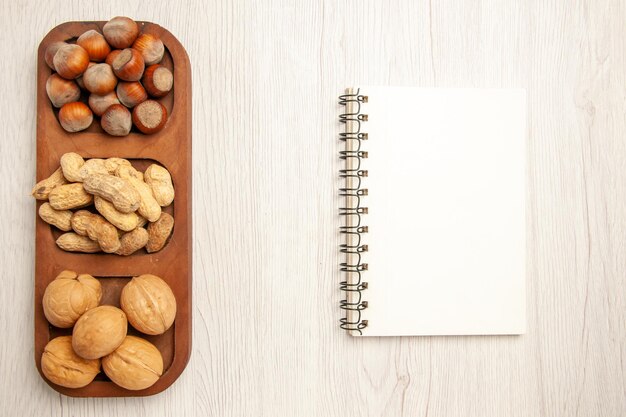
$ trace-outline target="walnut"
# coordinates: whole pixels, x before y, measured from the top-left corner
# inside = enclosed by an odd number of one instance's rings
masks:
[[[47,319],[52,325],[62,328],[68,328],[74,325],[74,324],[83,313],[92,308],[97,307],[100,301],[102,293],[101,285],[99,281],[90,275],[86,274],[79,275],[75,272],[71,271],[62,271],[47,287],[44,293],[43,300],[43,307],[44,313]]]
[[[75,352],[80,356],[86,359],[95,359],[100,358],[114,351],[123,341],[126,336],[127,328],[127,318],[123,311],[115,307],[106,305],[90,309],[80,317],[74,326],[72,338],[72,345]]]
[[[126,314],[131,325],[138,330],[146,334],[155,335],[163,334],[173,324],[176,314],[176,300],[172,291],[165,281],[155,275],[145,274],[134,278],[123,288],[120,301],[121,307]]]
[[[103,369],[105,373],[113,382],[122,387],[131,390],[139,390],[147,388],[153,385],[163,373],[163,361],[162,356],[158,349],[152,344],[142,338],[131,336],[127,336],[121,345],[112,353],[104,357],[102,360]]]
[[[79,357],[72,349],[72,336],[62,336],[51,340],[45,347],[41,360],[41,366],[44,376],[53,383],[68,388],[79,388],[88,385],[100,371],[100,359],[89,360]]]

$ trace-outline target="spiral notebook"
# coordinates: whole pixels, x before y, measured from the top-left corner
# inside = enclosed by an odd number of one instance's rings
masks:
[[[521,334],[525,331],[525,167],[526,110],[525,91],[517,89],[449,89],[366,86],[347,90],[340,98],[343,148],[340,155],[345,165],[341,171],[342,263],[343,316],[340,325],[353,335],[374,336]]]

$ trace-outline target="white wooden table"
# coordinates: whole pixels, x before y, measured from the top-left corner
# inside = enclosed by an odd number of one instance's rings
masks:
[[[104,2],[3,0],[0,5],[0,96],[0,171],[2,179],[0,328],[4,338],[0,346],[0,415],[46,416],[416,416],[626,416],[626,5],[621,0],[489,1],[270,1]],[[33,273],[35,204],[29,195],[35,172],[35,61],[37,44],[52,27],[67,20],[105,20],[117,14],[157,22],[171,30],[187,48],[193,67],[194,189],[194,278],[193,355],[185,372],[171,388],[156,397],[133,399],[71,399],[52,391],[36,373],[33,355]],[[338,94],[347,86],[364,83],[427,86],[527,87],[529,100],[528,141],[528,334],[520,337],[462,337],[354,339],[339,330],[337,175]]]

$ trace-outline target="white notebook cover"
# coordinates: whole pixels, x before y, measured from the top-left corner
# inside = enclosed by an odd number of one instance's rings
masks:
[[[525,90],[517,89],[447,89],[361,86],[360,94],[368,96],[368,102],[362,104],[361,113],[368,115],[368,121],[363,123],[363,131],[368,133],[368,140],[363,142],[363,149],[369,153],[362,166],[369,172],[361,187],[369,190],[361,205],[369,208],[363,219],[369,230],[363,237],[368,249],[362,260],[369,265],[363,276],[369,287],[362,293],[369,306],[361,313],[368,326],[362,330],[362,336],[521,334],[525,332],[525,168],[526,118]]]

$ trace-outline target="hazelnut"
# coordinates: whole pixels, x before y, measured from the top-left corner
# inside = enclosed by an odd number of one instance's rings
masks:
[[[85,32],[78,38],[76,42],[79,46],[83,47],[87,52],[91,61],[100,62],[104,60],[110,52],[111,50],[103,35],[95,30],[90,30]]]
[[[84,73],[78,77],[74,80],[78,85],[81,89],[85,90],[84,80],[83,82]],[[89,62],[88,66],[86,71],[93,66],[97,64],[93,62]]]
[[[87,69],[82,77],[85,87],[89,92],[101,95],[106,94],[114,90],[117,83],[117,79],[114,74],[110,65],[103,63],[92,65]]]
[[[134,107],[132,114],[133,124],[144,134],[151,134],[160,131],[164,126],[167,120],[167,110],[162,104],[154,100],[147,100]]]
[[[132,48],[128,48],[121,51],[112,61],[111,65],[116,76],[125,81],[136,81],[140,80],[143,74],[145,66],[143,58],[139,52]]]
[[[122,50],[118,50],[112,50],[107,56],[105,60],[105,63],[112,65],[114,59],[120,54]]]
[[[113,104],[103,113],[101,120],[101,126],[104,131],[113,136],[125,136],[129,134],[132,127],[132,120],[130,111],[126,107],[121,104]]]
[[[152,335],[157,335],[162,334],[170,328],[174,321],[176,314],[176,299],[171,289],[164,280],[154,275],[149,274],[145,274],[133,278],[123,289],[121,294],[120,301],[121,307],[127,315],[129,321],[132,326],[141,332]]]
[[[122,342],[126,336],[127,328],[127,321],[126,316],[123,311],[113,306],[106,305],[91,309],[86,312],[79,318],[74,327],[72,337],[72,345],[75,352],[80,356],[86,359],[96,359],[107,355],[115,350]]]
[[[164,46],[162,40],[151,34],[144,33],[137,38],[133,44],[133,48],[140,52],[145,62],[145,65],[152,65],[161,62],[164,55]]]
[[[139,27],[135,21],[127,17],[118,16],[107,22],[103,27],[103,33],[105,38],[112,47],[120,49],[130,47],[137,37],[139,33]]]
[[[71,102],[73,103],[68,103],[62,106],[59,112],[59,120],[62,127],[68,132],[77,132],[88,128],[91,124],[93,120],[93,115],[89,107],[85,104],[81,102]]]
[[[75,271],[66,271],[61,272],[46,288],[44,294],[42,303],[45,317],[53,326],[61,328],[68,328],[74,325],[81,315],[89,309],[97,307],[100,301],[102,293],[101,283],[91,275],[85,274],[78,275]]]
[[[159,350],[151,343],[141,338],[133,336],[127,336],[120,346],[112,353],[102,359],[102,364],[105,374],[116,384],[129,390],[140,390],[148,388],[158,381],[163,372],[163,359]]]
[[[169,68],[156,64],[150,66],[146,69],[142,78],[142,84],[150,96],[157,98],[165,96],[172,88],[173,84],[173,75]]]
[[[111,105],[116,104],[120,104],[115,91],[113,91],[101,96],[102,95],[90,94],[88,101],[89,106],[95,115],[100,117]]]
[[[83,359],[74,352],[72,348],[72,336],[62,336],[51,340],[47,344],[44,349],[41,360],[41,368],[45,377],[53,383],[68,388],[80,388],[89,384],[100,371],[100,359],[91,360]]]
[[[51,69],[55,70],[53,59],[58,49],[68,44],[62,41],[56,41],[58,42],[54,42],[47,47],[44,53],[44,59],[46,63]]]
[[[117,94],[119,101],[127,107],[132,108],[146,100],[148,96],[146,91],[140,82],[125,82],[123,81],[118,84],[117,89]]]
[[[46,83],[46,91],[50,100],[55,108],[61,107],[65,104],[77,101],[80,97],[80,89],[74,81],[65,79],[56,74],[52,74],[48,79]]]
[[[74,79],[81,75],[87,68],[89,64],[89,56],[83,48],[75,44],[67,44],[60,47],[54,56],[53,61],[54,68],[61,77],[68,79]]]

